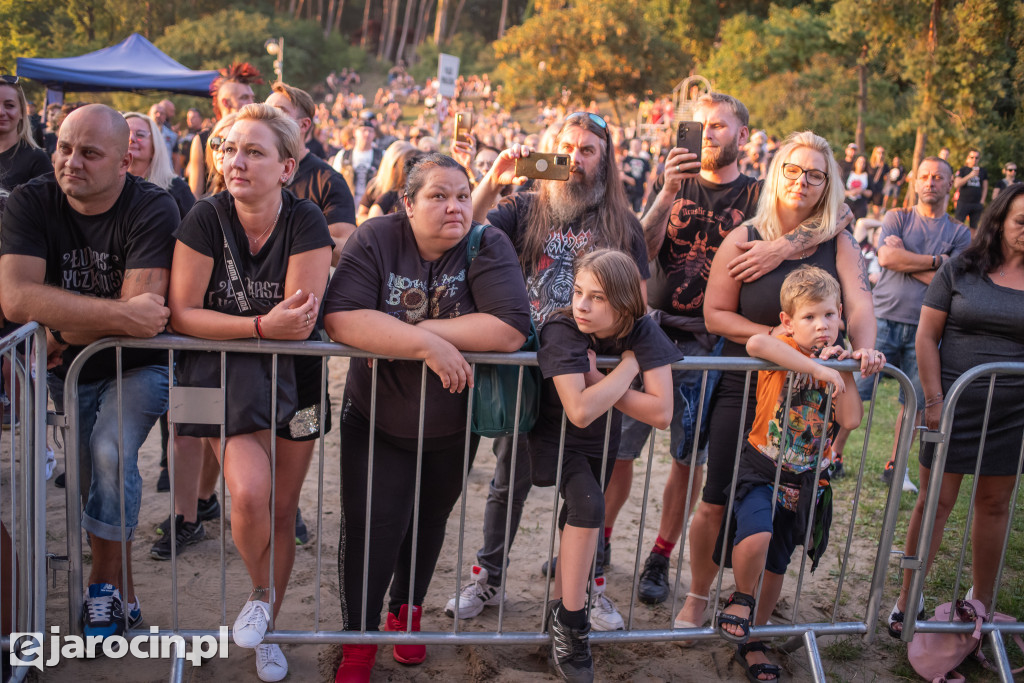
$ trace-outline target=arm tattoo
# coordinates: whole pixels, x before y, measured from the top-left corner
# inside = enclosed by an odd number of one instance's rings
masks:
[[[870,293],[871,288],[866,261],[860,253],[860,246],[850,231],[844,230],[842,234],[848,239],[857,251],[857,256],[859,272],[859,283],[861,290]]]
[[[166,296],[167,292],[169,271],[165,268],[139,268],[126,270],[121,290],[121,297],[126,299],[144,293],[150,292]]]
[[[655,205],[641,220],[645,240],[647,247],[649,260],[655,258],[664,241],[668,220],[673,204],[662,207]]]

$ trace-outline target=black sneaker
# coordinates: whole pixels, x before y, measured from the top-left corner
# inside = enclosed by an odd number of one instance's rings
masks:
[[[552,611],[549,629],[550,643],[549,659],[552,667],[561,679],[572,682],[589,683],[594,680],[594,667],[589,642],[590,624],[580,630],[572,629],[561,622],[560,615],[563,608],[560,600]]]
[[[894,467],[894,462],[890,461],[886,463],[886,464],[881,475],[881,481],[887,485],[891,485],[893,479]]]
[[[846,474],[842,455],[836,455],[830,466],[830,479],[840,479],[844,478]]]
[[[221,514],[221,508],[215,492],[207,499],[198,499],[197,504],[197,522],[212,521],[219,519]],[[156,527],[156,534],[160,536],[167,534],[170,528],[170,517],[168,517]]]
[[[157,492],[169,492],[170,490],[169,472],[167,468],[163,467],[160,472],[156,486]]]
[[[295,530],[295,541],[297,546],[302,546],[309,542],[308,530],[301,514],[301,510],[297,509],[296,513]]]
[[[200,520],[194,523],[185,522],[182,515],[176,515],[176,531],[175,554],[180,555],[187,546],[197,543],[206,537],[206,532]],[[170,560],[172,555],[171,536],[169,532],[162,535],[160,539],[152,546],[150,553],[153,558],[160,560]]]
[[[668,579],[669,565],[669,559],[652,551],[646,562],[639,580],[639,599],[643,602],[649,604],[659,604],[665,601],[669,594],[669,583]]]
[[[553,578],[557,567],[558,556],[557,555],[552,558],[550,565],[548,561],[546,561],[542,564],[541,571],[542,575],[549,578]]]

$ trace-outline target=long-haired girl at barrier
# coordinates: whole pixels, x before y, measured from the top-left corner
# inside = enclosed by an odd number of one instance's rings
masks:
[[[531,322],[526,292],[513,245],[501,231],[489,227],[483,231],[479,253],[467,267],[468,236],[473,218],[467,172],[451,158],[437,153],[426,156],[410,172],[403,192],[404,212],[367,220],[349,239],[327,293],[325,327],[333,340],[389,358],[414,358],[420,361],[377,361],[376,420],[371,424],[371,366],[359,358],[350,363],[341,416],[342,525],[339,546],[339,576],[345,630],[379,631],[381,607],[391,584],[385,627],[388,631],[419,630],[421,607],[443,544],[447,519],[463,487],[467,392],[473,386],[472,370],[459,351],[517,351],[524,342]],[[336,681],[369,681],[378,646],[346,643]],[[403,664],[419,664],[426,656],[425,646],[394,645],[393,657]],[[367,523],[371,530],[367,577],[363,575]],[[427,366],[425,404],[420,406],[422,362]],[[469,448],[474,455],[479,438],[472,435]],[[418,486],[419,510],[413,510]],[[367,520],[367,496],[373,497]],[[422,427],[422,453],[417,445]],[[418,459],[423,470],[417,481]]]
[[[958,377],[980,363],[1021,362],[1024,354],[1024,184],[1015,184],[1000,192],[982,216],[971,246],[939,268],[925,295],[916,338],[916,348],[921,382],[925,397],[925,422],[928,429],[938,429],[947,391]],[[973,598],[981,601],[991,612],[1018,467],[1024,423],[1024,376],[1006,374],[997,376],[987,426],[984,422],[989,390],[989,376],[970,383],[957,402],[941,482],[940,494],[928,555],[929,570],[940,547],[947,520],[957,500],[964,475],[975,474],[983,429],[985,433],[976,498],[973,502],[972,554]],[[915,555],[919,540],[925,500],[933,470],[936,442],[925,442],[919,453],[921,486],[908,528],[905,552]],[[888,618],[889,634],[900,638],[912,572],[906,571],[899,597]],[[921,618],[924,607],[923,599],[916,607]]]
[[[565,680],[578,681],[593,680],[593,663],[589,645],[588,590],[604,591],[603,575],[592,587],[589,580],[599,533],[604,524],[604,493],[615,462],[623,413],[659,429],[667,429],[673,412],[671,363],[682,359],[681,353],[646,312],[639,271],[630,256],[616,250],[602,249],[581,256],[576,265],[571,310],[564,310],[552,316],[542,330],[538,362],[544,378],[540,416],[529,437],[533,485],[550,486],[556,483],[561,458],[560,489],[564,501],[559,518],[561,537],[554,588],[545,618],[551,639],[549,659],[556,673]],[[606,375],[595,367],[596,355],[621,355],[621,362]],[[603,459],[608,413],[613,407],[607,461]],[[567,419],[563,454],[559,458],[563,408]],[[629,389],[639,374],[643,380],[643,390]]]
[[[212,340],[258,338],[299,341],[313,338],[320,299],[327,284],[333,242],[322,213],[315,205],[283,189],[294,172],[302,142],[296,124],[273,107],[254,103],[243,108],[221,147],[227,190],[197,204],[178,229],[169,292],[172,325],[177,332]],[[278,645],[261,643],[271,617],[280,610],[294,560],[294,525],[300,490],[308,468],[316,434],[297,434],[289,423],[296,409],[304,409],[289,357],[279,359],[278,415],[271,418],[270,395],[274,386],[254,388],[250,381],[271,382],[270,372],[234,374],[231,367],[243,367],[244,354],[230,354],[228,360],[225,406],[226,417],[223,472],[231,497],[232,536],[252,580],[252,591],[233,627],[233,639],[239,647],[256,648],[258,674],[263,681],[278,681],[287,674],[287,663]],[[213,451],[220,453],[220,426],[179,425],[179,433],[213,438]],[[183,354],[177,368],[182,384],[201,359],[201,353]],[[219,353],[210,373],[213,387],[220,384]],[[275,567],[270,567],[272,515]],[[260,417],[265,428],[255,430],[251,425]],[[226,251],[238,263],[228,269]],[[281,405],[293,406],[289,414],[280,414]]]
[[[836,233],[844,192],[839,169],[826,140],[809,131],[790,134],[772,161],[754,218],[729,233],[712,263],[704,309],[707,331],[727,337],[722,356],[746,356],[745,343],[756,333],[780,335],[780,289],[787,275],[804,264],[816,265],[840,281],[847,333],[855,349],[851,356],[861,361],[861,374],[867,377],[883,369],[885,357],[874,349],[876,326],[869,284],[858,244],[846,229]],[[684,609],[676,623],[680,627],[701,626],[708,612],[711,586],[718,568],[711,556],[729,497],[738,438],[750,432],[755,412],[757,377],[752,375],[743,422],[745,373],[725,372],[711,404],[707,477],[702,498],[690,530],[692,582]],[[752,282],[742,282],[729,274],[728,265],[741,251],[737,242],[774,238],[792,232],[801,226],[812,226],[822,241],[809,245],[796,258],[785,260],[776,269]],[[740,618],[754,619],[755,607],[733,602],[725,611]],[[763,652],[751,651],[746,657],[747,666],[769,663]],[[703,612],[686,612],[695,603],[703,603]]]

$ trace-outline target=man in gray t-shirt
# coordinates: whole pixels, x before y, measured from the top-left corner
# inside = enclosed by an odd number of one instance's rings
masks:
[[[878,261],[882,268],[881,276],[873,292],[873,301],[878,323],[877,348],[884,353],[887,360],[907,374],[913,383],[916,395],[919,421],[925,402],[918,375],[915,345],[915,337],[924,294],[936,271],[945,261],[967,248],[970,242],[968,227],[951,219],[945,211],[953,173],[949,163],[937,157],[928,157],[919,164],[915,180],[917,205],[907,210],[893,210],[886,213],[878,240]],[[874,377],[858,381],[858,390],[863,400],[870,400]],[[897,428],[902,420],[905,398],[901,389],[899,399],[901,410]],[[891,479],[891,459],[882,478]],[[904,491],[913,488],[905,484]]]

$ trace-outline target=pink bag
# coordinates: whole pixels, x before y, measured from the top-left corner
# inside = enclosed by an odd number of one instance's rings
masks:
[[[984,667],[992,669],[981,650],[982,635],[981,628],[986,618],[986,608],[979,600],[957,600],[955,604],[945,603],[938,606],[930,622],[949,622],[953,610],[953,623],[974,623],[973,633],[915,633],[908,647],[908,659],[915,671],[931,683],[951,683],[965,680],[964,676],[955,670],[972,653]],[[992,620],[1002,622],[1016,622],[1012,617],[997,612]],[[1020,636],[1013,635],[1019,647],[1024,648]],[[1023,666],[1012,673],[1024,670]]]

